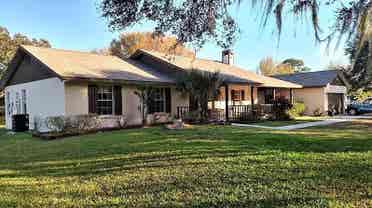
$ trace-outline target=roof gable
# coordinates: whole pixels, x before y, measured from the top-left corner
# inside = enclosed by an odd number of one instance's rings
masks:
[[[23,58],[19,63],[19,64],[14,70],[11,76],[7,82],[7,85],[12,85],[24,83],[50,78],[57,77],[57,75],[47,68],[47,67],[40,63],[34,58],[26,54]]]
[[[64,79],[75,78],[102,79],[111,80],[125,80],[132,81],[155,82],[173,82],[168,77],[158,74],[149,67],[131,60],[123,60],[117,57],[113,56],[99,55],[91,53],[63,50],[39,48],[35,47],[25,47],[27,51],[35,55],[40,60],[63,77]]]
[[[151,51],[139,50],[130,57],[133,59],[137,59],[142,57],[140,56],[146,56],[152,59],[162,62],[170,68],[183,71],[186,70],[196,69],[204,71],[213,72],[220,72],[225,79],[228,83],[237,83],[254,84],[259,85],[265,87],[272,87],[295,88],[301,88],[302,86],[300,85],[284,81],[277,79],[256,74],[247,70],[242,69],[238,67],[231,65],[224,64],[220,62],[209,60],[179,56],[168,56],[162,53]]]

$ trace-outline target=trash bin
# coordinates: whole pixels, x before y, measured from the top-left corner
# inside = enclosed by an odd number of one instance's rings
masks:
[[[15,132],[24,132],[29,130],[29,115],[27,114],[17,114],[12,116],[12,130]]]

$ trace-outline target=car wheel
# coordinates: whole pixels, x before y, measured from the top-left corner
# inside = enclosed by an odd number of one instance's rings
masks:
[[[349,112],[350,115],[357,115],[357,113],[358,113],[356,109],[351,109]]]

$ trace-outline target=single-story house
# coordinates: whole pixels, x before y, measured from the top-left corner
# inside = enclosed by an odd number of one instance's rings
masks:
[[[323,71],[319,71],[299,73],[284,75],[277,75],[273,77],[286,81],[298,84],[304,87],[300,89],[294,89],[293,94],[295,101],[299,102],[303,102],[305,105],[305,114],[309,115],[313,115],[317,111],[323,114],[327,114],[328,111],[332,109],[339,113],[344,113],[345,109],[346,102],[347,90],[350,86],[346,79],[341,71],[337,70],[327,70]]]
[[[236,119],[236,114],[243,105],[270,105],[271,101],[275,99],[275,90],[280,91],[292,101],[292,89],[302,89],[301,85],[266,76],[259,75],[237,67],[233,65],[233,52],[224,50],[221,61],[208,60],[161,54],[161,53],[139,50],[129,58],[125,60],[112,56],[99,55],[90,53],[28,46],[21,46],[12,60],[0,86],[5,91],[6,121],[6,128],[12,129],[12,115],[19,114],[29,114],[30,129],[34,128],[35,119],[57,116],[69,116],[93,113],[104,116],[125,115],[127,119],[128,125],[140,125],[142,121],[142,115],[140,111],[141,101],[135,93],[140,85],[150,85],[157,88],[154,100],[149,109],[150,116],[160,113],[175,117],[180,115],[180,110],[190,105],[190,97],[179,92],[176,88],[177,76],[191,69],[205,70],[210,72],[219,71],[224,80],[224,85],[221,89],[221,94],[218,100],[214,101],[211,108],[220,109],[224,114],[224,120]]]

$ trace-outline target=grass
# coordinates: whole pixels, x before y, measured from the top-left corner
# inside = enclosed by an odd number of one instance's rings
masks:
[[[160,127],[110,132],[52,141],[43,141],[32,137],[28,134],[9,135],[4,131],[0,131],[0,207],[372,207],[372,125],[368,120],[352,123],[345,123],[327,127],[315,127],[308,129],[288,132],[223,126],[199,126],[179,131],[164,130]]]

